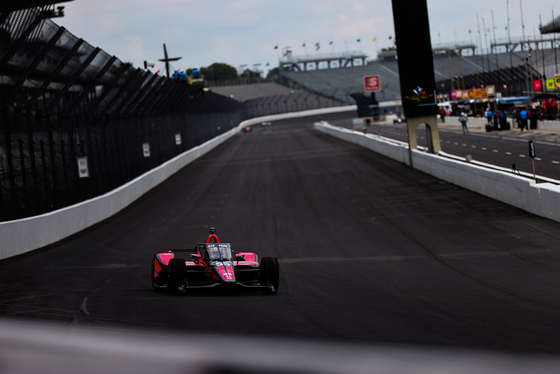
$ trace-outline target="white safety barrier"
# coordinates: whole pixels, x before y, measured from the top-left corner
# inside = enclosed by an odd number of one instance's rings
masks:
[[[412,150],[412,163],[414,168],[442,180],[468,189],[519,208],[536,215],[560,222],[560,182],[540,177],[537,180],[547,180],[551,182],[537,183],[532,179],[521,175],[517,175],[500,168],[492,167],[486,167],[481,163],[477,164],[451,157],[442,157],[443,152],[438,155],[432,154],[419,150]],[[319,131],[349,142],[359,145],[403,163],[410,165],[408,147],[407,143],[392,140],[373,135],[333,126],[323,122],[317,122],[314,127]]]
[[[356,106],[345,106],[332,108],[311,110],[256,118],[245,121],[235,128],[207,142],[188,151],[149,171],[126,184],[108,193],[75,205],[41,215],[13,221],[0,222],[0,259],[6,258],[25,253],[51,244],[61,240],[108,218],[129,205],[150,190],[168,178],[182,168],[218,146],[238,133],[242,128],[267,121],[293,118],[356,110]]]

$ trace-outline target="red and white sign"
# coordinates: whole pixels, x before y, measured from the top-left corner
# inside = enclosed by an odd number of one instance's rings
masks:
[[[379,75],[371,75],[373,76],[368,76],[364,77],[364,87],[366,92],[379,91],[381,90],[380,80]]]
[[[540,80],[535,80],[534,79],[533,84],[534,91],[542,91],[542,81]]]

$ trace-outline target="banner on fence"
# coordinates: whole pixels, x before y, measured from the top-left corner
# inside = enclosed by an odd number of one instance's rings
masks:
[[[84,178],[89,177],[89,173],[88,162],[87,157],[78,157],[77,160],[78,164],[79,176],[80,178]]]

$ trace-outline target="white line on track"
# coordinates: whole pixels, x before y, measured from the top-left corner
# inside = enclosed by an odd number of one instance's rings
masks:
[[[86,297],[83,301],[80,307],[80,309],[84,314],[89,316],[90,314],[87,308],[87,303],[88,297]]]

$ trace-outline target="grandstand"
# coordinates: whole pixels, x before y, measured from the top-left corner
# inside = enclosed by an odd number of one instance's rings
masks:
[[[554,49],[535,49],[531,51],[526,46],[524,50],[514,51],[513,45],[508,52],[480,55],[475,54],[466,56],[448,49],[441,49],[434,57],[434,76],[438,87],[445,96],[452,89],[468,89],[489,85],[495,85],[499,92],[506,96],[516,96],[527,95],[531,93],[533,79],[552,78],[558,73],[558,57]],[[385,54],[378,60],[363,66],[356,66],[308,70],[304,71],[284,68],[280,70],[281,74],[293,84],[302,86],[314,93],[339,101],[351,104],[356,103],[350,94],[364,92],[363,77],[370,75],[380,75],[381,90],[375,94],[379,101],[391,101],[400,99],[401,95],[399,79],[398,64],[395,54]],[[504,85],[508,88],[503,89]]]
[[[240,85],[213,87],[212,86],[211,91],[220,95],[228,97],[241,102],[258,98],[262,98],[271,96],[291,94],[294,90],[284,86],[273,83],[261,83],[263,84]]]
[[[342,105],[345,103],[305,90],[294,89],[274,83],[263,83],[259,84],[215,87],[211,89],[212,92],[243,103],[247,117],[255,117],[288,112],[338,106]]]
[[[305,71],[312,67],[316,69],[321,65],[330,67],[345,67],[354,66],[355,64],[362,65],[366,64],[367,55],[360,51],[349,51],[341,53],[311,54],[312,55],[295,56],[288,49],[279,60],[279,65],[281,69],[286,69],[300,71]]]
[[[400,97],[400,87],[397,61],[375,64],[371,64],[363,66],[355,66],[344,68],[327,69],[309,70],[305,72],[282,70],[281,74],[293,83],[298,84],[319,95],[331,98],[335,100],[351,104],[355,103],[351,96],[352,93],[363,92],[363,77],[369,75],[379,75],[381,78],[381,90],[378,94],[378,100],[385,101],[393,100]]]

